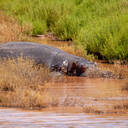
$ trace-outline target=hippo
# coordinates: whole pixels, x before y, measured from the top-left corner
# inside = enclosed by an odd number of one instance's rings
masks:
[[[76,56],[65,52],[57,48],[50,46],[49,46],[42,44],[31,42],[8,42],[0,45],[0,58],[17,58],[21,56],[26,58],[26,57],[34,60],[36,65],[43,65],[49,68],[51,72],[54,71],[59,72],[66,75],[73,76],[82,76],[83,73],[85,77],[86,75],[86,70],[88,70],[90,68],[96,68],[96,63],[90,62],[81,57]]]

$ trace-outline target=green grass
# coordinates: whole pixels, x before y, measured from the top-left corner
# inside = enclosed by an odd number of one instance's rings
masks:
[[[2,10],[10,15],[12,15],[17,19],[18,19],[21,24],[28,24],[32,26],[32,34],[44,34],[48,32],[52,32],[53,33],[63,40],[73,40],[76,45],[81,45],[83,49],[87,51],[88,54],[92,54],[100,59],[113,60],[128,60],[128,4],[128,0],[69,0],[14,0],[0,0],[0,7]]]

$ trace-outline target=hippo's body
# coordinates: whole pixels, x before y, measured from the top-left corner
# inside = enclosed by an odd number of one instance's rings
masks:
[[[35,64],[42,64],[46,66],[52,71],[58,71],[65,74],[70,75],[79,76],[85,72],[86,70],[87,69],[91,67],[95,67],[95,64],[84,59],[84,58],[72,55],[65,52],[57,48],[41,44],[29,42],[7,42],[9,43],[5,43],[1,45],[0,46],[0,58],[16,58],[22,56],[22,57],[26,57],[32,59],[37,63]]]

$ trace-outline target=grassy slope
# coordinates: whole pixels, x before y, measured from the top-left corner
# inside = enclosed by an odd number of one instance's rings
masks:
[[[6,12],[11,15],[17,18],[21,24],[26,24],[31,25],[33,29],[32,34],[43,34],[48,32],[52,32],[56,35],[63,40],[72,40],[78,45],[82,45],[82,48],[86,50],[88,54],[93,54],[101,59],[113,60],[114,59],[124,60],[128,60],[128,12],[128,0],[90,0],[52,0],[14,0],[0,0],[0,7]],[[26,32],[30,34],[30,31]]]

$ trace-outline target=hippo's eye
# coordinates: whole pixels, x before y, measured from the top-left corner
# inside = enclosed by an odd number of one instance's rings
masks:
[[[62,65],[64,66],[68,66],[68,60],[64,60]]]
[[[69,65],[68,60],[64,60],[61,66],[61,72],[66,73],[67,73],[68,65]]]

